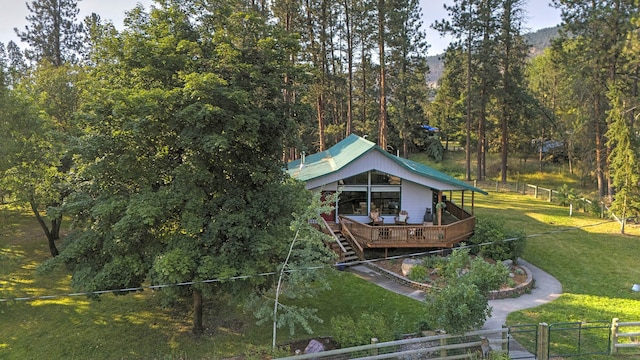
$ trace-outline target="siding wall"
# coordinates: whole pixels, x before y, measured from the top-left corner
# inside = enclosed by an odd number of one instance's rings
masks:
[[[432,208],[433,213],[432,194],[431,187],[438,188],[446,187],[450,191],[451,185],[439,182],[417,175],[394,163],[377,151],[371,151],[344,168],[339,171],[321,178],[312,180],[307,183],[306,187],[315,191],[337,191],[338,187],[338,180],[372,170],[379,170],[402,178],[401,203],[401,210],[406,210],[409,214],[409,223],[421,224],[427,207]],[[359,222],[365,223],[369,222],[369,216],[351,216],[349,217]],[[394,216],[384,216],[385,223],[394,223]],[[337,208],[337,214],[341,213]]]
[[[408,223],[422,224],[425,213],[427,207],[431,208],[433,213],[432,196],[432,190],[429,188],[403,179],[402,185],[401,198],[401,210],[406,210],[409,215]]]
[[[377,170],[391,174],[421,185],[435,189],[461,191],[466,189],[438,181],[414,173],[402,166],[394,162],[378,151],[372,150],[360,157],[338,171],[315,179],[309,180],[306,185],[306,189],[318,189],[324,186],[324,190],[332,190],[329,186],[336,186],[338,180],[372,170]]]

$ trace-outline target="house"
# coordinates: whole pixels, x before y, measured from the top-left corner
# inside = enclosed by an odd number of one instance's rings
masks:
[[[390,154],[372,142],[356,135],[351,135],[326,151],[305,156],[288,164],[287,171],[290,176],[305,182],[308,189],[326,194],[340,192],[333,213],[322,216],[331,227],[360,248],[431,247],[450,247],[472,235],[475,224],[473,213],[474,193],[488,194],[486,192],[425,165]],[[373,222],[370,216],[374,211],[382,218],[382,222]],[[406,211],[409,217],[398,222],[399,211]]]

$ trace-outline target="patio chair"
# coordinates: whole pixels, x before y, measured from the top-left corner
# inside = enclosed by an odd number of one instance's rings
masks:
[[[395,220],[395,224],[404,225],[406,225],[409,217],[408,214],[409,213],[405,210],[403,210],[399,212],[399,214],[393,219]]]
[[[370,214],[371,224],[375,226],[376,225],[380,225],[384,223],[384,219],[381,215],[380,217],[378,210],[374,210],[370,212]]]

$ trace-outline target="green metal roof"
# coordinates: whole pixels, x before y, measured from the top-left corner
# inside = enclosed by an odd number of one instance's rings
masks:
[[[306,156],[304,160],[304,164],[301,168],[302,158],[288,163],[287,168],[288,174],[292,177],[303,181],[307,181],[327,175],[337,171],[345,167],[352,162],[370,151],[378,151],[383,154],[388,158],[406,169],[416,174],[442,182],[483,194],[488,193],[421,163],[395,156],[385,151],[374,143],[356,135],[352,134],[327,150],[326,151]]]

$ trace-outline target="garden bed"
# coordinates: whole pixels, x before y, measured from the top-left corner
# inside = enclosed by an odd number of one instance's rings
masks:
[[[512,281],[510,285],[506,284],[499,290],[490,292],[489,298],[491,300],[517,297],[523,294],[530,292],[534,285],[534,280],[530,270],[524,265],[514,264],[510,272]],[[402,268],[402,262],[397,260],[383,260],[373,263],[366,263],[370,268],[387,277],[391,278],[400,283],[419,290],[428,291],[431,289],[432,285],[428,283],[417,282],[409,279],[403,275]],[[521,271],[516,270],[521,269]]]

